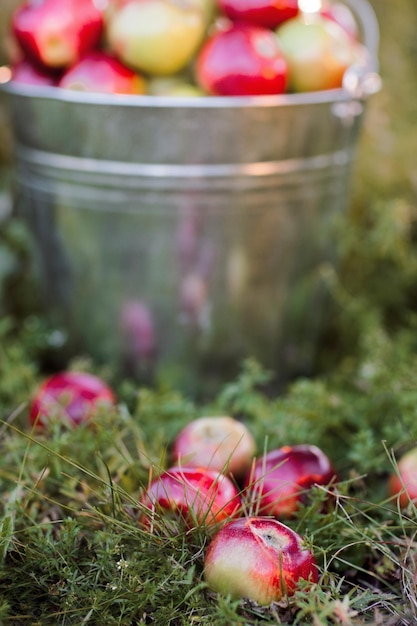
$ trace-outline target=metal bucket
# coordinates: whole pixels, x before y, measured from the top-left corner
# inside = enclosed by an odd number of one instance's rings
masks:
[[[319,277],[319,267],[334,256],[334,223],[348,205],[350,178],[366,98],[375,86],[378,30],[374,14],[365,0],[348,0],[362,22],[365,42],[372,53],[372,67],[349,70],[343,89],[303,94],[255,98],[239,97],[172,98],[148,96],[111,96],[73,92],[48,87],[36,88],[9,83],[5,85],[15,137],[17,189],[15,210],[27,220],[34,241],[35,259],[46,317],[66,334],[66,353],[86,352],[132,376],[166,378],[191,390],[234,373],[244,357],[252,356],[283,378],[311,371],[323,309],[323,291]]]

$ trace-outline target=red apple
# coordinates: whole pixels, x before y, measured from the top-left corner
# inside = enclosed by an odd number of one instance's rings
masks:
[[[271,451],[258,459],[253,467],[246,477],[245,484],[248,489],[248,501],[253,504],[257,513],[281,518],[290,517],[297,511],[299,504],[305,500],[309,490],[314,484],[327,485],[336,478],[336,474],[329,459],[318,447],[310,445],[287,446]]]
[[[210,543],[205,556],[204,571],[205,580],[213,590],[236,599],[250,599],[264,606],[294,594],[298,582],[303,579],[315,584],[319,578],[315,559],[311,551],[304,546],[302,537],[288,527],[274,519],[258,517],[250,517],[233,520],[221,528]]]
[[[206,40],[197,58],[196,65],[196,81],[207,92],[213,95],[221,95],[225,96],[281,94],[286,91],[287,81],[287,64],[274,33],[266,28],[244,24],[233,24],[219,31]]]
[[[192,421],[178,434],[174,442],[172,454],[174,462],[178,464],[197,467],[202,466],[221,472],[228,472],[237,478],[245,474],[250,468],[255,451],[255,442],[248,428],[241,422],[229,416],[205,416]]]
[[[100,51],[94,51],[85,56],[73,66],[66,71],[59,82],[58,86],[62,88],[92,92],[123,94],[144,94],[146,90],[146,82],[144,78],[136,72],[122,64],[121,62],[108,54]]]
[[[323,2],[320,12],[321,15],[339,24],[349,35],[353,39],[359,39],[359,33],[358,24],[351,9],[347,5],[340,2]]]
[[[106,34],[109,47],[119,59],[136,70],[154,75],[171,75],[183,69],[190,61],[205,36],[206,19],[202,5],[196,0],[131,0],[121,4],[112,10],[106,22]]]
[[[388,484],[389,495],[398,498],[398,501],[401,508],[405,508],[411,501],[413,502],[417,501],[417,447],[410,450],[401,457],[397,465],[397,473],[391,475]]]
[[[12,80],[18,83],[33,85],[56,86],[59,80],[59,75],[55,72],[36,65],[27,60],[23,60],[12,67]]]
[[[30,58],[48,67],[59,68],[67,67],[75,63],[85,54],[98,45],[102,35],[104,22],[103,13],[99,8],[99,2],[92,0],[28,0],[15,11],[12,18],[12,30],[14,35],[25,54]]]
[[[166,518],[173,514],[189,528],[198,525],[213,526],[240,514],[241,508],[241,500],[237,488],[228,477],[216,471],[204,468],[184,467],[172,467],[153,480],[141,499],[140,503],[143,510],[142,521],[146,526],[150,526],[157,513]]]
[[[219,6],[221,10],[228,18],[234,22],[243,22],[268,28],[273,29],[285,21],[297,15],[299,11],[298,4],[298,0],[281,0],[277,1],[271,0],[219,0]]]
[[[29,417],[31,424],[40,427],[46,426],[50,420],[56,419],[68,426],[75,426],[92,419],[99,407],[115,405],[115,397],[111,389],[99,378],[89,373],[69,371],[55,374],[45,380],[37,391],[30,407]]]
[[[364,57],[365,51],[364,47],[350,36],[339,24],[318,14],[305,15],[303,14],[282,24],[276,31],[283,52],[288,63],[289,71],[289,86],[291,91],[298,92],[304,92],[331,89],[341,87],[345,71],[352,65]]]

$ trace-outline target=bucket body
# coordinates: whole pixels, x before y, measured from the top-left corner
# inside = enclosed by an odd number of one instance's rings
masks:
[[[110,97],[75,93],[44,87],[34,94],[32,89],[11,84],[7,89],[15,136],[17,185],[16,210],[28,222],[32,236],[44,311],[53,326],[65,331],[69,353],[87,352],[99,360],[115,363],[122,371],[137,377],[168,376],[187,387],[235,372],[244,357],[252,356],[283,378],[311,371],[323,309],[323,290],[320,279],[320,266],[332,260],[336,245],[334,226],[349,200],[350,175],[365,103],[342,90],[281,97],[176,99],[147,97]]]

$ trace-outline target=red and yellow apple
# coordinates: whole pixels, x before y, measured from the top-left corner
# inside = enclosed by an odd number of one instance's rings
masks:
[[[309,549],[304,546],[302,537],[288,527],[274,519],[258,517],[242,517],[223,526],[212,540],[206,552],[204,566],[204,577],[210,588],[219,593],[230,596],[235,599],[249,599],[264,605],[280,600],[285,597],[293,595],[301,578],[315,584],[319,578],[315,558]]]
[[[109,47],[118,58],[136,70],[154,75],[170,75],[178,72],[189,63],[203,39],[206,31],[206,19],[202,5],[196,0],[131,0],[121,4],[111,11],[106,22],[106,36]]]
[[[114,57],[106,53],[99,51],[94,51],[84,57],[78,62],[66,71],[57,85],[62,88],[81,91],[107,93],[120,94],[134,94],[138,95],[146,93],[146,81],[140,74],[127,67]]]
[[[203,466],[220,472],[232,474],[235,478],[239,478],[249,470],[255,453],[255,441],[247,427],[241,422],[229,416],[203,416],[188,423],[175,439],[172,452],[173,460],[176,464],[196,467]]]
[[[334,21],[318,14],[302,14],[287,21],[276,30],[280,45],[288,64],[289,72],[289,90],[295,92],[305,92],[332,89],[341,87],[346,70],[365,56],[365,48],[348,34],[344,28]]]
[[[243,22],[272,29],[276,28],[280,24],[297,15],[299,11],[298,4],[298,0],[219,0],[219,5],[221,12],[234,22]]]
[[[76,62],[85,54],[98,46],[103,32],[104,23],[103,12],[99,7],[99,2],[92,0],[28,0],[16,9],[12,17],[12,31],[16,40],[28,58],[47,67],[60,68],[68,67]]]
[[[114,393],[107,384],[95,375],[83,372],[67,371],[54,374],[42,382],[31,403],[29,414],[30,424],[39,427],[45,427],[50,420],[56,420],[67,426],[76,426],[92,419],[97,411],[102,407],[114,406],[116,401]]]
[[[306,501],[309,489],[314,485],[327,485],[336,479],[336,473],[327,455],[315,445],[302,445],[286,446],[269,452],[258,459],[246,477],[247,496],[248,502],[257,513],[264,515],[271,515],[278,518],[289,518],[298,510],[300,503]]]
[[[155,516],[169,518],[173,516],[190,528],[201,525],[208,526],[214,526],[240,514],[241,510],[241,499],[234,483],[226,476],[216,471],[204,468],[184,467],[171,467],[153,480],[142,496],[140,503],[142,513],[141,520],[145,526],[150,527],[155,520]]]
[[[350,8],[342,2],[328,1],[324,1],[320,10],[321,15],[339,24],[349,35],[353,39],[359,39],[359,27],[354,15]]]
[[[195,69],[197,82],[208,94],[226,96],[248,96],[280,94],[285,92],[287,85],[288,66],[274,32],[266,28],[240,23],[236,23],[220,29],[205,41],[197,57]]]
[[[405,508],[411,502],[417,502],[417,447],[414,447],[404,454],[399,460],[397,466],[397,472],[392,474],[389,479],[388,486],[389,496],[396,497],[401,508]]]

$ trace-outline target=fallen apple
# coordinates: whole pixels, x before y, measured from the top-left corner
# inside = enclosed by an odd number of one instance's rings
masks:
[[[414,447],[404,454],[399,460],[397,464],[397,472],[392,474],[389,479],[388,486],[389,495],[396,498],[401,508],[404,508],[412,502],[417,502],[417,447]]]
[[[136,70],[154,75],[170,75],[178,72],[189,63],[203,39],[206,31],[206,18],[201,3],[196,0],[131,0],[115,8],[106,21],[106,37],[110,48],[119,59]]]
[[[146,81],[140,74],[127,67],[118,60],[110,55],[100,51],[94,51],[85,56],[65,72],[57,85],[62,88],[81,91],[120,94],[134,94],[138,95],[146,93]]]
[[[271,30],[256,26],[245,24],[232,24],[216,32],[205,41],[197,57],[196,64],[196,81],[208,94],[227,96],[280,94],[286,91],[288,70],[286,61],[282,53],[276,36]]]
[[[216,525],[240,514],[241,510],[241,500],[237,489],[233,482],[226,476],[216,471],[204,468],[184,467],[171,467],[151,482],[140,501],[142,513],[141,519],[145,526],[149,527],[155,520],[155,516],[160,516],[168,520],[172,515],[189,528],[200,525],[209,526]]]
[[[324,90],[342,87],[343,77],[346,71],[350,66],[364,58],[366,53],[364,46],[350,36],[344,28],[334,21],[317,14],[302,14],[285,22],[276,31],[281,47],[287,61],[289,70],[289,90],[295,92],[303,92]]]
[[[206,552],[204,564],[204,577],[210,588],[219,593],[230,596],[234,599],[249,599],[265,606],[273,602],[294,594],[298,583],[302,579],[315,583],[318,581],[318,571],[315,559],[311,551],[304,546],[302,537],[288,527],[274,519],[258,517],[242,517],[223,526],[212,540]]]
[[[75,426],[92,419],[100,407],[113,406],[116,400],[113,391],[101,379],[94,375],[82,372],[68,371],[52,375],[43,382],[37,391],[31,403],[29,414],[30,423],[37,427],[46,427],[51,420],[56,420],[67,426]]]
[[[104,23],[103,12],[99,7],[100,3],[94,0],[28,0],[16,9],[12,17],[12,31],[18,43],[28,58],[45,66],[56,68],[65,68],[75,63],[85,54],[98,46],[103,32]]]
[[[173,460],[175,464],[199,467],[203,466],[224,473],[229,473],[236,478],[243,476],[250,468],[256,449],[254,438],[246,426],[241,422],[229,416],[205,416],[196,419],[187,424],[175,439],[172,452]]]
[[[336,479],[336,473],[328,457],[318,447],[310,445],[295,445],[293,446],[286,446],[269,452],[258,459],[246,477],[245,481],[248,502],[252,504],[257,513],[264,515],[271,515],[278,518],[289,518],[298,510],[300,503],[305,502],[310,488],[314,485],[327,485]]]
[[[243,22],[268,28],[273,29],[287,20],[299,14],[298,0],[219,0],[219,6],[222,12],[233,22]]]

